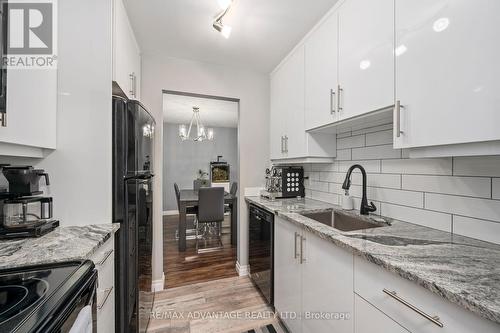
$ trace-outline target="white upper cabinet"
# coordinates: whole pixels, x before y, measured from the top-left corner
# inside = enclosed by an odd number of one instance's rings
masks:
[[[7,69],[7,101],[6,105],[7,115],[7,127],[0,127],[0,155],[8,154],[9,155],[35,157],[42,157],[42,148],[56,149],[57,85],[57,69]]]
[[[498,16],[500,12],[500,0],[479,0],[475,1],[461,0],[397,0],[395,9],[396,39],[396,72],[396,98],[403,107],[396,113],[394,147],[401,148],[446,145],[495,140],[500,140],[500,64],[500,45],[499,41],[500,23]]]
[[[271,159],[293,158],[305,155],[305,140],[306,135],[304,125],[304,47],[302,46],[294,51],[271,77]]]
[[[304,97],[305,87],[305,46],[301,43],[271,75],[270,148],[272,160],[288,162],[331,162],[336,153],[336,144],[333,136],[329,134],[319,133],[312,134],[306,133],[305,116],[305,101]]]
[[[284,137],[286,130],[285,119],[286,111],[283,104],[286,97],[286,92],[284,91],[285,85],[283,81],[282,71],[277,71],[271,75],[270,85],[271,93],[270,131],[270,151],[271,159],[279,159],[285,157],[284,146]]]
[[[127,96],[132,99],[140,100],[141,61],[140,49],[137,42],[132,28],[129,21],[127,13],[122,0],[114,0],[114,9],[113,48],[113,79],[120,87]]]
[[[283,121],[286,125],[285,149],[288,158],[293,158],[307,155],[306,150],[306,136],[304,122],[304,48],[302,45],[292,54],[282,68],[284,81],[283,82],[286,95],[283,102],[285,112]]]
[[[338,84],[338,15],[335,11],[319,25],[311,34],[305,42],[305,117],[306,129],[318,127],[332,122],[336,120],[336,92]]]
[[[339,7],[339,79],[340,89],[337,93],[339,98],[340,118],[343,119],[379,109],[389,107],[394,104],[394,54],[393,50],[394,38],[394,0],[348,0]]]

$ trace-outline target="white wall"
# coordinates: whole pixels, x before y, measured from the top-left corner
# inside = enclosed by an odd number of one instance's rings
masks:
[[[2,157],[1,162],[19,165],[26,164],[45,169],[50,174],[51,186],[45,189],[45,195],[54,197],[54,217],[60,220],[61,226],[112,223],[112,160],[111,156],[112,126],[111,99],[112,65],[112,0],[90,0],[84,1],[66,0],[58,2],[58,96],[57,119],[57,150],[51,152],[43,159],[15,158]],[[91,17],[92,24],[88,25]]]
[[[112,65],[112,0],[90,0],[86,1],[67,0],[58,2],[59,17],[58,24],[59,30],[58,83],[57,138],[57,149],[36,165],[50,173],[52,185],[48,194],[54,196],[54,214],[60,221],[61,225],[82,225],[112,222],[112,123],[111,100]],[[92,24],[88,24],[91,17]]]
[[[143,55],[142,64],[142,101],[153,114],[158,124],[162,123],[162,90],[171,90],[235,98],[240,98],[239,135],[239,169],[241,194],[245,187],[263,186],[264,171],[269,162],[269,82],[268,75],[241,69],[180,59],[149,55]],[[153,259],[153,279],[160,279],[163,271],[162,226],[162,217],[161,213],[162,201],[161,195],[162,191],[161,179],[157,178],[155,182],[154,190],[157,194],[155,198],[154,231],[155,237]],[[248,259],[248,239],[247,230],[248,226],[246,206],[243,199],[239,199],[238,261],[243,265],[247,265]],[[161,170],[162,166],[162,131],[161,126],[157,126],[155,152],[155,170]],[[162,173],[157,172],[158,177]]]
[[[337,204],[344,193],[341,187],[348,168],[355,163],[363,165],[368,174],[368,184],[367,195],[369,200],[373,200],[379,214],[397,219],[500,244],[500,156],[466,157],[459,157],[424,159],[409,159],[406,150],[392,149],[392,124],[337,134],[337,162],[331,164],[307,165],[309,179],[306,183],[306,193],[308,197]],[[356,199],[355,208],[359,209],[362,192],[361,174],[357,171],[353,174],[350,192]]]

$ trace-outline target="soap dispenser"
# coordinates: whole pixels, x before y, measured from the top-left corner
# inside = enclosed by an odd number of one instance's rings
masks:
[[[353,198],[349,193],[349,190],[345,190],[345,194],[341,197],[341,203],[342,209],[347,210],[352,210],[354,209],[354,205]]]

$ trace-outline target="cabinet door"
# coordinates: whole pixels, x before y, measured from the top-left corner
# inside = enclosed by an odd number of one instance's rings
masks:
[[[355,320],[355,333],[371,333],[375,332],[394,333],[408,333],[408,331],[399,325],[376,308],[355,294],[355,312],[354,316]]]
[[[114,9],[113,58],[113,66],[114,70],[113,75],[113,80],[116,81],[125,94],[130,98],[137,99],[136,92],[140,83],[140,50],[136,41],[133,30],[130,24],[127,13],[122,0],[115,0],[114,5]]]
[[[394,38],[394,0],[348,0],[339,8],[339,82],[342,89],[339,93],[340,101],[340,117],[344,119],[371,111],[391,106],[394,102],[394,54],[393,50]]]
[[[353,332],[353,313],[354,309],[353,302],[353,255],[345,250],[308,232],[304,232],[304,242],[302,255],[305,260],[302,266],[302,298],[302,311],[305,315],[302,320],[303,332],[327,333],[332,332]],[[321,314],[329,315],[332,319],[319,319]]]
[[[300,239],[300,230],[291,223],[275,216],[275,230],[274,267],[274,303],[276,309],[283,321],[292,333],[301,333],[301,321],[299,317],[301,312],[301,287],[302,283],[301,274],[301,266],[297,258],[299,254],[298,248]]]
[[[284,146],[285,124],[285,116],[284,101],[286,97],[286,93],[284,85],[283,72],[280,69],[271,75],[270,84],[271,90],[270,119],[270,153],[271,159],[279,159],[284,157]]]
[[[282,83],[286,93],[284,100],[284,112],[286,127],[286,141],[285,145],[286,157],[292,158],[297,157],[302,157],[307,155],[306,146],[306,137],[304,119],[305,121],[304,112],[304,47],[302,44],[287,60],[281,69],[283,72],[284,79]]]
[[[395,9],[396,35],[396,49],[407,50],[396,57],[396,97],[404,107],[401,111],[401,137],[395,137],[395,147],[417,147],[500,140],[500,96],[498,92],[500,88],[500,67],[497,62],[500,57],[500,46],[498,42],[500,2],[495,0],[480,0],[476,1],[458,0],[397,0]]]
[[[34,147],[56,149],[56,123],[57,101],[57,69],[9,69],[7,75],[7,101],[6,105],[7,115],[7,127],[0,127],[0,142]]]
[[[338,65],[338,13],[336,12],[329,16],[309,37],[305,43],[305,112],[306,128],[308,129],[317,127],[331,123],[336,120],[336,97]]]

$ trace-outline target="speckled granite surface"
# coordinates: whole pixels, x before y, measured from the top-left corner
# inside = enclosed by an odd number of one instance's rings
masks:
[[[90,258],[101,245],[115,232],[119,229],[119,224],[113,224],[108,224],[59,227],[47,234],[38,238],[29,238],[10,240],[0,240],[0,269],[24,266],[29,265],[52,263],[66,261],[86,259]]]
[[[386,219],[392,225],[382,227],[357,231],[343,232],[298,214],[302,212],[321,211],[327,209],[341,210],[340,207],[323,202],[307,199],[285,199],[272,202],[258,197],[246,197],[246,201],[275,212],[278,216],[292,222],[321,237],[401,276],[418,284],[434,293],[479,315],[500,324],[500,245],[485,242],[417,225],[390,219]]]

